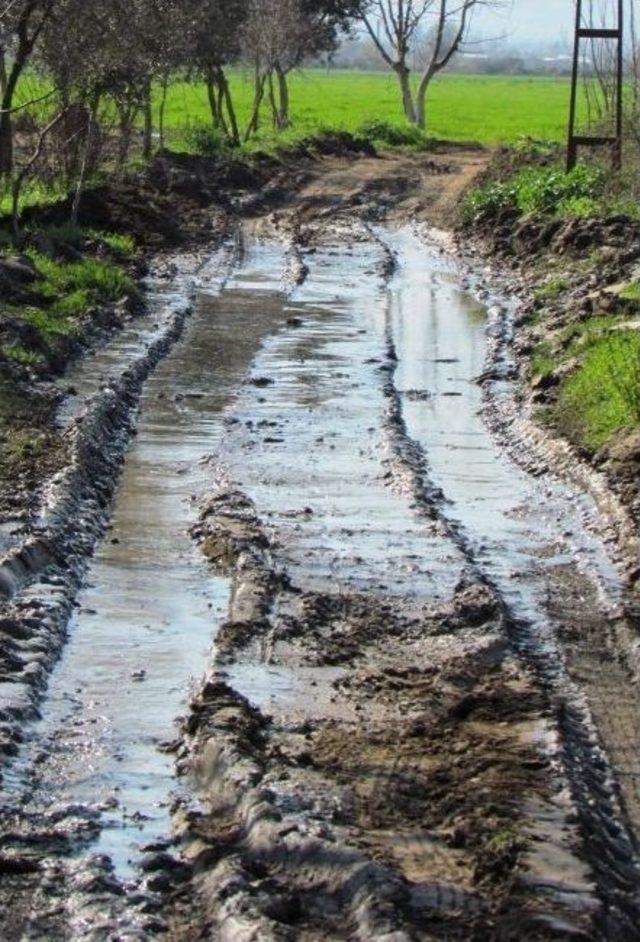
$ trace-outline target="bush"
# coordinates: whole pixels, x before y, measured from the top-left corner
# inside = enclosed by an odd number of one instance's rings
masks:
[[[422,150],[428,149],[430,145],[429,139],[423,131],[416,127],[408,124],[398,125],[383,120],[373,119],[362,124],[358,133],[371,142],[392,147],[410,147]]]
[[[215,158],[225,153],[228,149],[229,145],[227,140],[223,133],[206,124],[196,124],[189,127],[186,132],[185,138],[189,150],[198,155],[210,158]]]
[[[464,202],[462,212],[465,223],[494,217],[500,210],[508,208],[517,211],[521,215],[529,214],[590,215],[598,210],[597,198],[602,194],[605,176],[601,168],[579,164],[568,174],[560,166],[523,169],[507,181],[495,181],[471,192]]]

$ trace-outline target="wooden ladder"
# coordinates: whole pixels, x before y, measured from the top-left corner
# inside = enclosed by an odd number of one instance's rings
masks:
[[[570,107],[567,158],[567,172],[576,166],[579,147],[611,146],[613,169],[619,170],[622,163],[623,110],[623,76],[624,70],[623,51],[624,29],[624,0],[617,0],[618,14],[618,28],[584,28],[582,24],[582,16],[583,0],[576,0],[576,19]],[[601,39],[617,42],[616,65],[616,94],[614,134],[605,136],[585,135],[576,134],[577,103],[581,42],[589,39]]]

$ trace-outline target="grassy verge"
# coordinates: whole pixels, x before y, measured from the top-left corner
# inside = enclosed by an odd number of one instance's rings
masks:
[[[558,379],[555,397],[546,412],[546,420],[573,442],[595,452],[620,434],[629,433],[640,427],[640,329],[640,303],[636,315],[598,315],[586,318],[538,343],[530,363],[530,376],[543,384]]]
[[[92,325],[102,306],[127,298],[134,299],[138,292],[129,271],[129,260],[135,249],[131,240],[126,236],[82,230],[77,227],[63,226],[41,230],[22,254],[20,265],[29,274],[27,283],[9,284],[8,292],[14,292],[0,314],[0,360],[46,372],[60,368],[74,345]]]

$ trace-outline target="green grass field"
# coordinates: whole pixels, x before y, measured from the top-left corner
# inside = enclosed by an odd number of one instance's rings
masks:
[[[428,133],[437,137],[455,140],[473,140],[485,143],[513,142],[523,135],[549,140],[562,140],[566,132],[569,86],[565,79],[530,77],[494,77],[446,75],[435,80],[431,89]],[[310,70],[293,74],[291,78],[291,108],[294,128],[278,137],[284,143],[326,127],[356,131],[365,121],[376,119],[404,123],[395,76],[387,73]],[[183,128],[210,122],[206,93],[204,86],[177,82],[170,88],[166,113],[166,124],[169,140],[176,146],[184,142]],[[237,71],[230,76],[240,118],[245,124],[251,105],[253,89],[249,76]],[[268,146],[274,142],[266,109],[263,130],[251,147]]]

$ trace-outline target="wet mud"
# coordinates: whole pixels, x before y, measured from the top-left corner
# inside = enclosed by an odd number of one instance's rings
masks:
[[[4,559],[2,732],[0,891],[7,939],[394,939],[637,939],[640,907],[637,851],[638,712],[624,566],[602,523],[601,507],[552,466],[537,474],[534,443],[506,425],[511,392],[504,340],[508,310],[478,299],[486,286],[426,232],[368,210],[369,201],[346,201],[344,215],[317,199],[313,181],[292,208],[244,225],[219,253],[181,256],[150,285],[151,320],[79,364],[58,422],[76,459],[51,485],[38,527]]]

